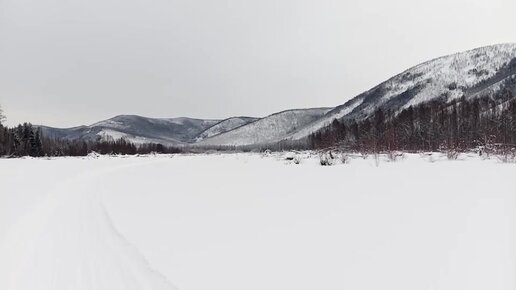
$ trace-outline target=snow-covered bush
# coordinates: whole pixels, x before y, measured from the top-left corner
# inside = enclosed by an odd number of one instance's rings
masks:
[[[331,151],[324,153],[323,152],[320,156],[320,165],[323,166],[329,166],[334,165],[335,161],[335,158],[333,154],[332,154]]]
[[[94,151],[90,151],[92,152],[88,153],[87,157],[90,158],[95,158],[95,159],[100,157],[101,155],[98,153]]]
[[[300,164],[301,162],[301,158],[298,154],[290,152],[285,155],[284,160],[285,160],[289,163]]]

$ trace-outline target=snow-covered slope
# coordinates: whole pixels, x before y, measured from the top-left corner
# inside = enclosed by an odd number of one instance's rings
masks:
[[[197,136],[196,141],[198,141],[220,134],[232,130],[236,128],[250,123],[255,121],[260,118],[246,117],[233,117],[221,121],[218,123],[207,129]]]
[[[135,143],[147,143],[151,142],[175,145],[177,144],[193,142],[196,137],[203,131],[219,122],[219,120],[206,120],[187,118],[149,118],[133,115],[122,115],[96,123],[92,125],[65,129],[47,127],[41,126],[44,135],[59,138],[74,140],[78,139],[85,140],[114,140],[122,138]]]
[[[201,145],[218,146],[240,146],[262,144],[273,143],[281,140],[290,134],[307,125],[313,122],[331,110],[331,108],[314,108],[312,109],[303,109],[289,110],[270,115],[259,120],[219,135],[203,140],[197,143]]]
[[[379,108],[396,112],[408,107],[437,98],[444,98],[449,101],[462,96],[471,97],[481,94],[490,94],[498,90],[509,82],[514,89],[514,76],[516,72],[516,44],[501,44],[476,49],[435,59],[413,67],[377,86],[361,94],[343,105],[337,107],[322,118],[290,135],[288,139],[294,140],[301,139],[318,130],[327,126],[335,119],[350,118],[366,118]]]

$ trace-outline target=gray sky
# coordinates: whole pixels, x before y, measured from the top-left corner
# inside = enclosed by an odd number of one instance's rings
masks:
[[[223,118],[235,115],[263,116],[283,109],[338,105],[409,67],[432,58],[481,46],[505,42],[516,42],[516,0],[368,0],[180,0],[0,0],[0,102],[8,118],[9,125],[24,121],[62,127],[87,124],[119,114],[137,114],[152,117],[174,117]]]

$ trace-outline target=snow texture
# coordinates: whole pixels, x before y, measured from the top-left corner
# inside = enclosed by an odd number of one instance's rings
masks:
[[[516,212],[516,198],[512,191],[516,169],[515,164],[502,164],[497,159],[483,160],[478,157],[461,155],[457,161],[449,161],[440,154],[406,155],[395,162],[372,156],[350,156],[345,164],[320,167],[318,155],[308,152],[264,156],[250,154],[119,157],[93,156],[88,158],[22,159],[0,159],[1,192],[0,200],[0,290],[67,290],[86,289],[105,290],[174,289],[169,280],[181,290],[237,290],[290,289],[304,290],[379,289],[405,290],[424,289],[512,290],[516,288]]]
[[[119,290],[129,289],[156,290],[176,290],[165,277],[151,269],[143,257],[115,228],[101,201],[98,193],[89,183],[117,167],[83,175],[60,183],[38,204],[17,221],[6,237],[2,239],[0,271],[0,289],[27,290],[70,290],[74,289]]]

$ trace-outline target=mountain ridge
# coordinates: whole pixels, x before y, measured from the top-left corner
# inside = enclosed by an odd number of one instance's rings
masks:
[[[310,123],[330,111],[333,108],[307,108],[303,109],[293,109],[285,110],[275,113],[251,123],[234,129],[219,135],[200,141],[197,145],[214,146],[244,146],[273,143],[281,141],[286,136],[293,131]]]
[[[504,87],[516,90],[516,44],[505,43],[496,45],[486,46],[435,58],[411,67],[336,107],[324,108],[289,109],[274,113],[262,118],[246,117],[231,117],[220,120],[207,120],[184,117],[176,118],[148,118],[135,115],[120,115],[91,125],[60,129],[42,126],[43,133],[57,138],[91,140],[106,140],[122,138],[135,143],[153,142],[169,145],[224,146],[244,146],[305,140],[312,134],[328,126],[335,120],[361,120],[369,117],[378,109],[395,112],[441,97],[448,102],[464,96],[468,98],[489,94],[493,95]]]

